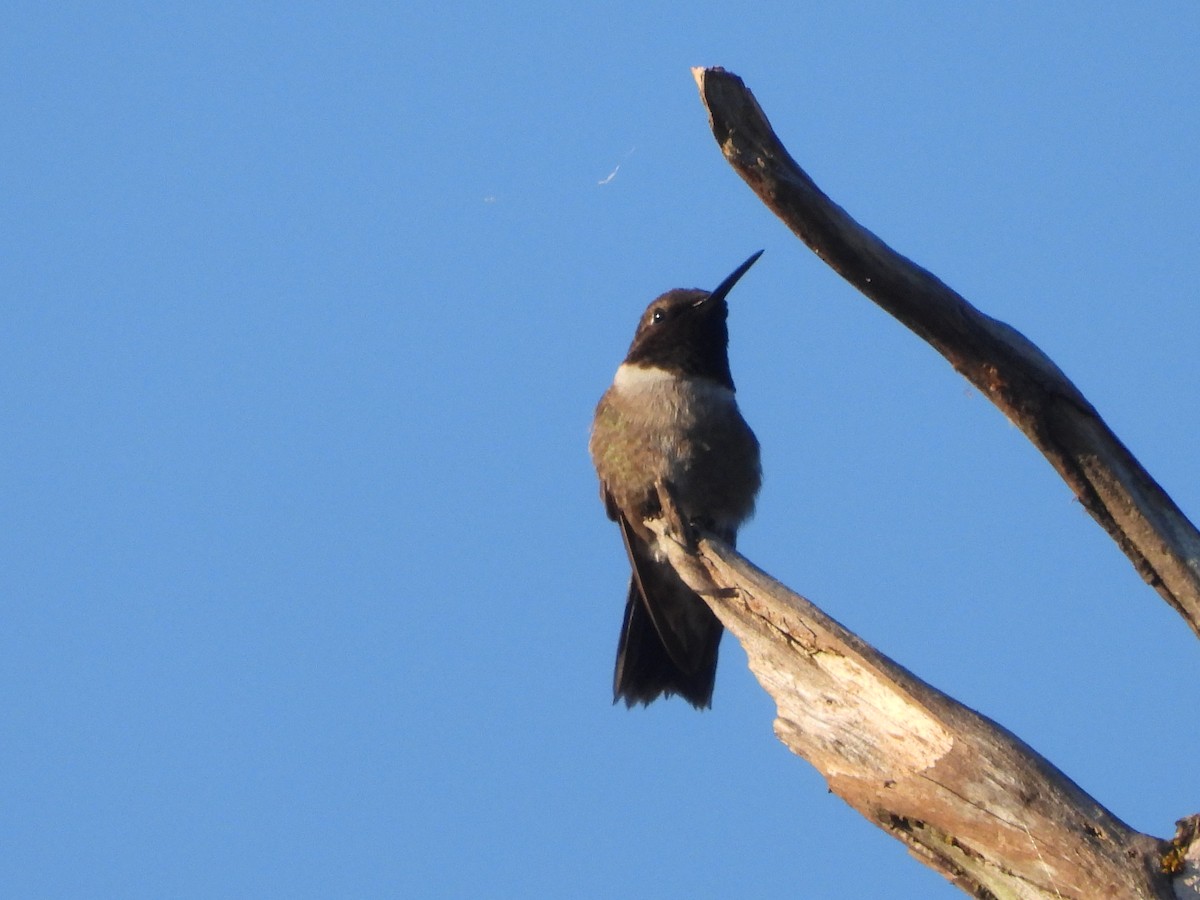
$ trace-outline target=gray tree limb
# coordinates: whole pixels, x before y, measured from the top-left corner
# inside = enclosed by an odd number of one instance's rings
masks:
[[[1200,899],[1200,890],[1184,881],[1189,864],[1194,879],[1200,844],[1194,828],[1171,843],[1135,831],[1119,820],[1019,738],[913,675],[718,540],[706,536],[694,542],[676,537],[687,533],[667,486],[659,490],[664,516],[647,524],[666,537],[671,562],[686,582],[702,596],[747,652],[750,668],[777,705],[776,736],[821,771],[831,790],[872,822],[905,843],[918,858],[976,897],[1030,900],[1117,898],[1167,900]]]
[[[1052,464],[1096,521],[1110,534],[1143,578],[1200,634],[1200,533],[1113,433],[1080,391],[1040,349],[1010,326],[979,311],[932,274],[896,252],[830,200],[790,156],[742,79],[719,68],[693,69],[715,138],[727,160],[758,196],[818,256],[856,288],[931,345],[1017,425]]]
[[[679,517],[668,485],[661,485],[662,519],[646,524],[677,540],[668,543],[674,567],[709,603],[746,650],[752,671],[777,704],[776,735],[823,774],[835,794],[907,845],[914,855],[978,898],[1200,898],[1200,817],[1183,818],[1171,842],[1141,834],[1124,824],[1016,736],[917,678],[714,538],[693,539]],[[771,209],[823,259],[869,297],[934,346],[1031,438],[1152,586],[1200,633],[1200,535],[1052,361],[1014,329],[981,313],[932,275],[896,253],[830,201],[792,160],[740,79],[719,69],[696,69],[695,74],[718,141],[727,159]]]

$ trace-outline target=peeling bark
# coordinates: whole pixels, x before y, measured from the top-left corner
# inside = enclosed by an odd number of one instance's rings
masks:
[[[703,597],[748,653],[750,668],[777,705],[776,736],[821,771],[831,790],[868,819],[906,844],[915,856],[978,898],[1173,898],[1172,873],[1163,869],[1172,845],[1131,829],[1016,736],[918,678],[716,539],[706,536],[695,543],[667,541],[671,561],[684,580]],[[665,517],[646,524],[667,536],[679,535],[669,491],[660,491]],[[1184,868],[1184,850],[1175,850],[1179,870]]]

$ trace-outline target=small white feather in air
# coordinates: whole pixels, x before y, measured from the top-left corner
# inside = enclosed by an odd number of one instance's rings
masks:
[[[637,147],[633,147],[625,155],[622,159],[607,176],[598,182],[598,185],[602,186],[611,182],[616,176],[623,162],[629,158],[636,148]]]

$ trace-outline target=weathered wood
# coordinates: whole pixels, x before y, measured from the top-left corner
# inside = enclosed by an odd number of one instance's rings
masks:
[[[1200,897],[1200,815],[1193,815],[1178,821],[1176,833],[1167,852],[1164,857],[1163,870],[1171,874],[1174,878],[1176,900],[1188,900],[1192,898]]]
[[[1200,533],[1120,441],[1078,389],[1040,349],[1013,328],[980,312],[929,272],[898,254],[831,201],[789,155],[750,91],[738,77],[719,68],[693,69],[715,138],[727,160],[769,208],[822,259],[850,283],[938,350],[954,367],[995,403],[1047,458],[1097,522],[1109,533],[1145,580],[1183,617],[1195,633],[1200,636]]]
[[[975,896],[1032,900],[1059,898],[1196,898],[1200,893],[1172,893],[1172,873],[1163,871],[1164,860],[1178,858],[1181,870],[1187,845],[1171,856],[1171,845],[1131,829],[1010,732],[925,683],[715,539],[703,535],[699,541],[667,542],[672,563],[687,583],[701,594],[748,653],[750,669],[777,704],[776,734],[791,750],[811,762],[826,778],[831,790],[870,820],[906,844],[917,857]],[[671,497],[660,493],[666,517],[647,524],[665,535],[674,535]]]
[[[648,526],[682,539],[666,544],[679,574],[706,599],[747,651],[752,671],[777,703],[776,735],[823,774],[832,790],[869,819],[904,842],[917,857],[977,897],[1046,900],[1053,898],[1200,898],[1200,816],[1182,819],[1173,841],[1162,841],[1129,828],[1012,733],[928,685],[710,536],[694,537],[675,511],[668,485],[659,493],[665,515]],[[714,134],[727,160],[766,204],[824,261],[945,356],[1032,440],[1146,579],[1200,635],[1200,533],[1114,435],[1083,395],[1045,354],[1010,326],[986,316],[932,275],[888,247],[827,198],[786,152],[751,93],[737,77],[720,69],[695,69]]]

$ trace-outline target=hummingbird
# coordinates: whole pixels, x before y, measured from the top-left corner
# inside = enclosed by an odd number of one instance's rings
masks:
[[[618,524],[632,570],[617,652],[613,685],[614,703],[647,704],[661,696],[679,695],[698,709],[711,707],[722,625],[702,598],[682,581],[669,562],[657,536],[644,522],[662,515],[656,483],[667,482],[685,525],[708,531],[734,546],[739,526],[752,515],[761,480],[759,443],[738,409],[728,357],[727,294],[762,254],[759,250],[710,292],[697,289],[673,289],[654,299],[640,318],[630,349],[596,408],[589,446],[607,516]]]

